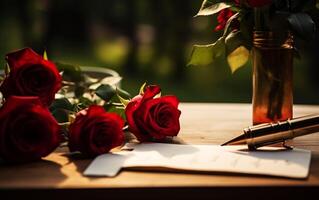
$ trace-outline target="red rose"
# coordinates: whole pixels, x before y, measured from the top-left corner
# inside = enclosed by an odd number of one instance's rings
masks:
[[[8,75],[5,79],[0,87],[0,91],[2,92],[4,97],[7,98],[12,95],[21,96],[38,96],[44,105],[50,105],[54,99],[56,92],[61,88],[61,84],[62,78],[57,69],[54,63],[43,59],[44,58],[33,51],[29,48],[24,49],[20,50],[6,55],[6,59],[10,68],[10,71]]]
[[[262,7],[268,5],[270,5],[272,2],[272,0],[247,0],[247,4],[251,7]]]
[[[124,141],[124,135],[123,131],[124,121],[121,117],[114,113],[109,113],[105,112],[104,108],[100,106],[92,105],[88,109],[80,111],[77,115],[75,121],[70,125],[69,132],[69,147],[70,151],[79,151],[88,156],[92,157],[109,152],[113,148],[121,145]]]
[[[0,157],[9,162],[23,162],[37,160],[48,155],[50,153],[58,146],[60,141],[59,130],[59,125],[46,107],[44,107],[38,97],[26,97],[10,96],[0,110]]]
[[[180,129],[179,118],[181,113],[178,109],[179,100],[174,96],[165,96],[157,98],[153,98],[160,93],[160,88],[157,86],[148,86],[145,91],[144,95],[139,95],[133,98],[127,106],[125,111],[130,131],[136,136],[138,140],[142,142],[147,141],[154,139],[162,139],[168,136],[176,136]]]
[[[233,16],[234,14],[230,9],[226,8],[226,9],[221,10],[218,15],[217,17],[218,25],[215,27],[215,31],[219,31],[224,29],[229,18]]]

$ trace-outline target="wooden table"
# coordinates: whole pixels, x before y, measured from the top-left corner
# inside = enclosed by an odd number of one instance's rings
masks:
[[[66,149],[58,149],[42,161],[16,166],[0,166],[0,199],[22,197],[30,196],[45,199],[57,199],[61,197],[79,199],[109,199],[122,198],[153,199],[196,199],[200,197],[208,197],[214,199],[226,199],[242,197],[246,199],[272,199],[276,197],[282,199],[301,197],[309,195],[319,195],[319,133],[295,139],[293,144],[298,147],[312,150],[312,158],[309,178],[302,180],[250,175],[229,174],[217,173],[205,174],[128,171],[124,170],[116,178],[91,178],[85,177],[81,174],[91,161],[73,158],[66,154]],[[241,129],[251,124],[251,106],[247,104],[210,104],[184,103],[179,107],[182,111],[181,124],[181,131],[177,140],[190,144],[220,144],[241,133]],[[296,105],[294,111],[296,116],[314,113],[319,113],[319,106],[310,106]]]

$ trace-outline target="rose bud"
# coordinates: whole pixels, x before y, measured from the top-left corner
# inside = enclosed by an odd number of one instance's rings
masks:
[[[9,74],[8,74],[0,87],[0,91],[2,92],[4,97],[7,98],[12,95],[19,96],[38,96],[42,102],[44,104],[48,106],[53,102],[56,93],[61,87],[62,78],[54,63],[44,59],[30,48],[26,48],[6,55],[6,59],[8,63],[10,70]]]
[[[114,113],[107,113],[102,106],[93,105],[87,109],[83,110],[78,113],[74,122],[70,125],[69,132],[69,148],[71,152],[78,151],[89,157],[94,157],[101,154],[108,153],[112,149],[123,144],[124,142],[124,132],[123,134],[124,120],[120,116]]]
[[[161,92],[159,86],[148,86],[145,90],[144,95],[139,95],[133,98],[129,103],[126,108],[125,112],[129,129],[137,138],[141,142],[145,141],[149,141],[155,139],[163,139],[168,136],[175,136],[179,133],[180,127],[179,118],[181,113],[178,109],[179,100],[174,96],[165,96],[157,98],[153,98]]]
[[[221,10],[218,15],[217,18],[218,25],[215,27],[215,31],[217,31],[224,30],[228,20],[230,18],[234,15],[234,11],[233,13],[230,9],[226,8],[226,9]]]
[[[57,122],[46,107],[42,104],[38,97],[10,96],[1,108],[0,111],[0,157],[6,161],[11,162],[24,162],[38,160],[42,157],[45,157],[56,149],[60,142],[59,126]]]

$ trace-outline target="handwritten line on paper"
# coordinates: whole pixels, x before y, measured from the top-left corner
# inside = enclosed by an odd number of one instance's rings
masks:
[[[295,178],[306,178],[308,175],[311,156],[311,152],[306,150],[298,149],[287,151],[274,151],[274,148],[269,148],[264,151],[257,151],[253,152],[245,151],[241,151],[244,146],[234,146],[224,147],[213,145],[184,145],[172,144],[150,143],[138,144],[133,145],[134,151],[124,151],[111,154],[105,154],[96,158],[85,171],[83,175],[90,176],[115,176],[122,168],[135,167],[133,168],[162,167],[177,170],[182,170],[208,172],[226,172],[250,174],[255,174],[286,177]]]

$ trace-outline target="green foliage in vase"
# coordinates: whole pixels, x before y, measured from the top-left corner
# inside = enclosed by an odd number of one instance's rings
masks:
[[[200,9],[195,17],[204,16],[208,16],[218,14],[217,21],[219,23],[215,30],[220,30],[225,29],[223,34],[215,43],[204,45],[194,45],[190,58],[189,65],[197,66],[204,65],[209,65],[219,58],[225,56],[232,72],[234,72],[245,64],[249,59],[249,53],[252,47],[253,31],[291,32],[294,36],[304,40],[308,40],[313,38],[315,30],[315,24],[308,12],[318,8],[318,1],[308,0],[224,0],[204,0]]]

